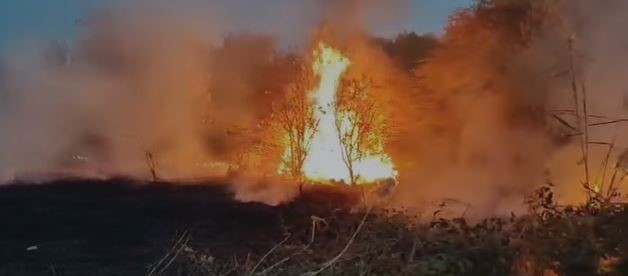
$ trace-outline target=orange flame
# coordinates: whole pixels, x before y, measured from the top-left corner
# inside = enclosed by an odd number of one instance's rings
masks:
[[[311,92],[311,97],[315,106],[315,117],[318,122],[318,127],[315,131],[302,169],[302,173],[306,179],[317,182],[321,182],[333,180],[348,183],[352,182],[349,170],[343,158],[342,144],[339,138],[342,130],[351,128],[351,116],[360,116],[354,112],[346,112],[349,114],[340,114],[335,109],[338,88],[343,75],[351,64],[350,60],[340,52],[320,42],[314,53],[316,59],[312,68],[319,80],[318,86]],[[390,157],[386,154],[372,155],[367,154],[358,158],[354,158],[353,167],[354,176],[358,176],[357,184],[369,183],[397,177],[397,173]],[[379,141],[379,149],[375,152],[383,152],[383,141]],[[335,124],[341,121],[340,128]]]

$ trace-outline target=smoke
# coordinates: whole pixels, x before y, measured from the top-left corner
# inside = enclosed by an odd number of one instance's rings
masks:
[[[87,160],[102,172],[94,173],[130,175],[140,177],[146,172],[145,153],[149,152],[155,155],[163,166],[162,173],[174,177],[205,155],[200,139],[202,109],[207,103],[208,75],[207,66],[209,38],[204,34],[199,21],[176,14],[163,14],[156,10],[142,13],[110,11],[99,14],[86,23],[87,30],[72,53],[57,53],[57,59],[50,58],[34,59],[37,55],[29,55],[26,59],[17,54],[9,62],[7,89],[8,93],[0,120],[3,129],[7,130],[0,142],[1,152],[0,167],[22,173],[41,172],[72,168],[71,164]]]
[[[70,45],[54,44],[49,47],[28,47],[10,52],[0,74],[0,129],[4,130],[0,138],[0,176],[4,182],[15,179],[40,180],[71,175],[95,177],[127,176],[150,180],[152,168],[160,179],[184,179],[225,174],[232,151],[240,144],[229,144],[234,140],[229,135],[232,127],[253,128],[264,106],[256,102],[263,92],[250,83],[258,83],[277,74],[288,84],[290,75],[283,75],[266,66],[274,50],[289,45],[304,45],[321,22],[330,22],[339,29],[343,26],[369,28],[364,20],[374,11],[370,6],[381,8],[381,4],[350,1],[337,7],[339,1],[313,1],[297,4],[292,1],[275,0],[261,6],[257,1],[202,1],[184,1],[175,5],[162,1],[141,1],[125,5],[114,5],[98,9],[82,21],[80,36]],[[260,195],[253,180],[235,182],[252,184],[234,186],[234,190],[246,200],[254,198],[264,201],[280,202],[279,198],[291,198],[294,193],[266,198],[265,192]],[[231,34],[240,32],[261,34],[249,35],[250,40],[229,39]],[[366,9],[339,21],[340,15],[356,10],[358,6]]]
[[[487,24],[466,13],[447,29],[436,52],[410,76],[364,36],[399,26],[407,19],[408,1],[349,0],[345,1],[267,1],[264,6],[249,0],[228,1],[171,3],[142,1],[123,6],[113,6],[95,11],[83,24],[81,35],[74,44],[49,47],[45,52],[13,51],[0,69],[0,176],[5,180],[43,177],[44,181],[57,173],[95,177],[128,176],[150,180],[152,168],[160,179],[185,179],[226,174],[232,159],[241,157],[239,153],[256,139],[237,139],[240,129],[254,131],[282,87],[295,79],[295,70],[282,61],[292,53],[276,51],[291,46],[303,47],[319,36],[321,23],[334,31],[321,36],[345,51],[352,61],[351,76],[369,74],[380,86],[378,99],[395,123],[388,149],[400,171],[400,183],[392,201],[396,204],[430,214],[445,201],[451,215],[483,216],[507,214],[525,209],[524,198],[546,182],[554,183],[561,200],[572,203],[583,200],[581,149],[577,137],[563,124],[577,124],[571,92],[569,37],[573,37],[577,78],[588,88],[586,100],[592,123],[628,118],[626,108],[628,84],[621,75],[628,69],[622,61],[628,40],[622,35],[628,4],[566,1],[541,14],[552,20],[545,20],[524,47],[511,32],[522,32],[520,13],[507,18],[516,24]],[[607,173],[602,172],[608,145],[597,143],[589,145],[590,182],[607,182],[614,166],[623,173],[619,156],[625,151],[627,134],[621,123],[590,127],[589,140],[594,142],[614,142]],[[234,178],[233,192],[243,201],[261,201],[276,205],[296,196],[295,186],[272,178],[261,179],[247,174]]]
[[[244,202],[262,202],[272,206],[276,206],[286,202],[298,196],[299,192],[299,187],[293,183],[288,182],[277,177],[273,178],[270,177],[262,178],[251,176],[240,175],[232,179],[231,189],[235,195],[236,200]]]
[[[628,38],[625,34],[624,27],[627,22],[628,4],[624,1],[604,1],[597,3],[585,1],[576,1],[568,4],[562,15],[566,22],[560,37],[558,29],[554,38],[547,38],[537,47],[554,49],[558,47],[568,48],[565,36],[570,35],[573,40],[573,51],[576,75],[581,90],[586,90],[586,103],[589,116],[588,124],[601,123],[628,118],[628,109],[626,103],[628,84],[623,74],[628,67],[623,61],[626,57],[625,45],[628,45]],[[623,123],[614,123],[588,127],[588,139],[590,143],[588,149],[589,181],[600,188],[603,194],[607,193],[612,175],[617,170],[621,176],[625,170],[621,156],[627,149],[628,127]],[[564,201],[569,202],[584,196],[580,183],[584,181],[584,163],[578,162],[582,157],[581,149],[577,143],[573,143],[559,151],[550,162],[550,169]],[[568,76],[552,80],[552,96],[548,101],[548,107],[554,110],[566,109],[575,110],[572,89],[566,85]],[[626,188],[624,183],[616,183],[614,187],[625,193]],[[577,121],[572,117],[567,121],[575,125]],[[611,151],[606,143],[613,145]],[[581,102],[580,110],[584,109]],[[564,57],[561,63],[566,63]]]
[[[419,102],[423,103],[409,139],[404,142],[406,153],[400,159],[413,160],[414,164],[401,171],[401,184],[395,196],[396,203],[409,208],[415,208],[429,218],[436,212],[440,215],[461,216],[472,219],[493,215],[505,215],[526,210],[525,200],[536,188],[552,182],[561,203],[580,203],[586,200],[584,170],[578,132],[568,128],[564,123],[577,127],[577,119],[570,110],[575,110],[571,87],[569,38],[574,37],[574,58],[579,89],[586,87],[586,99],[590,124],[628,117],[625,102],[627,83],[623,77],[626,37],[621,33],[626,20],[626,2],[559,1],[559,5],[548,5],[554,9],[537,11],[545,18],[529,42],[519,46],[511,41],[513,30],[506,24],[492,25],[480,20],[493,20],[490,15],[483,19],[471,13],[461,14],[442,39],[443,44],[425,65],[417,69]],[[626,148],[626,129],[620,124],[589,127],[589,172],[591,185],[608,184],[615,167],[621,176],[624,168],[614,166]],[[614,141],[606,171],[603,170],[608,147]],[[513,20],[518,27],[539,22],[524,22],[520,18]],[[582,113],[582,95],[578,106]],[[510,10],[495,8],[498,13]]]

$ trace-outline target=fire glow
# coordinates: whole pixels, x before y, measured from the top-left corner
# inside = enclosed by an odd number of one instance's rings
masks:
[[[376,143],[370,148],[360,152],[354,151],[347,151],[347,143],[359,143],[353,138],[343,141],[342,135],[351,129],[355,118],[363,115],[353,110],[342,112],[336,110],[337,98],[343,75],[351,65],[351,61],[340,52],[320,42],[314,52],[315,61],[312,65],[313,72],[319,80],[317,85],[309,94],[314,110],[314,116],[318,123],[316,130],[309,130],[312,134],[312,139],[302,169],[303,177],[309,181],[318,182],[339,181],[349,184],[364,184],[397,177],[397,172],[390,157],[386,153],[382,154],[384,147],[384,137],[376,136]],[[350,167],[347,163],[348,158],[352,160]]]

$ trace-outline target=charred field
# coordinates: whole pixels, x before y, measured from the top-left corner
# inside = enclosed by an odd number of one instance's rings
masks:
[[[174,239],[185,232],[194,237],[194,243],[227,260],[234,256],[259,253],[280,239],[287,225],[307,224],[311,215],[328,216],[338,208],[338,213],[347,215],[346,208],[333,202],[346,202],[343,195],[328,191],[318,191],[305,194],[297,201],[286,206],[272,207],[261,204],[236,202],[225,186],[219,184],[184,186],[166,183],[148,185],[124,179],[103,181],[74,179],[34,185],[18,184],[1,187],[2,216],[5,220],[0,231],[2,237],[0,275],[49,275],[53,271],[62,275],[142,275],[153,261],[157,260],[173,246]],[[26,250],[31,246],[36,246],[36,250]],[[319,205],[322,199],[328,204]]]
[[[14,184],[0,188],[1,215],[4,223],[0,230],[0,275],[513,275],[540,275],[547,272],[556,275],[622,275],[627,272],[626,252],[628,245],[624,237],[628,228],[628,213],[622,205],[559,207],[552,202],[547,189],[540,190],[530,205],[535,211],[525,216],[505,218],[488,218],[476,223],[469,223],[463,218],[444,219],[435,214],[431,220],[419,222],[402,211],[367,210],[354,204],[359,202],[352,193],[329,186],[306,188],[293,202],[274,207],[256,203],[238,203],[226,187],[220,184],[204,185],[147,184],[124,179],[111,180],[73,180],[57,181],[42,185]]]

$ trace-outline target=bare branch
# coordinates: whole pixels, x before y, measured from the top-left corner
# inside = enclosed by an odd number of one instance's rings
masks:
[[[352,236],[340,253],[330,260],[323,264],[323,265],[319,270],[302,274],[305,276],[314,276],[320,274],[320,273],[328,268],[335,263],[345,254],[349,247],[350,247],[361,230],[366,221],[366,220],[370,213],[370,209],[364,214],[363,218],[357,228],[354,232]]]
[[[626,122],[628,122],[628,119],[618,119],[614,120],[602,122],[589,124],[587,125],[589,126],[600,126],[612,124]]]

